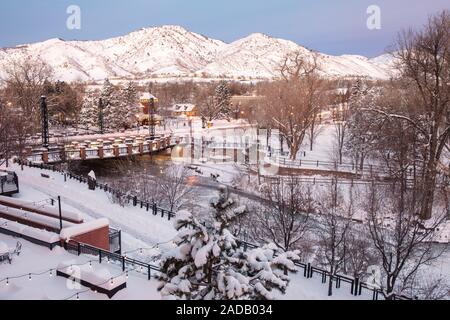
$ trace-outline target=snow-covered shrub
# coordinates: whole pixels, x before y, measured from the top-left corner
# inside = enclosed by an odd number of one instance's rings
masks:
[[[289,278],[286,271],[296,271],[295,263],[299,258],[296,252],[282,252],[273,245],[269,245],[245,252],[239,247],[239,242],[233,235],[228,228],[239,215],[246,213],[246,209],[229,197],[227,190],[222,189],[217,197],[211,201],[213,223],[209,226],[200,222],[188,211],[179,212],[174,226],[179,232],[175,240],[176,248],[162,259],[161,266],[163,272],[160,278],[161,283],[159,289],[164,297],[192,300],[254,300],[273,299],[272,291],[276,289],[284,293],[289,283]]]

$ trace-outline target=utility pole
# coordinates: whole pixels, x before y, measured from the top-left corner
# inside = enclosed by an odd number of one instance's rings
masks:
[[[42,135],[42,147],[48,149],[49,145],[49,132],[48,115],[48,111],[46,99],[46,96],[41,96],[41,115]]]
[[[103,101],[101,97],[99,100],[99,119],[100,133],[103,134],[104,134],[104,122],[103,105]]]
[[[58,196],[58,204],[59,212],[60,228],[60,232],[61,232],[63,228],[62,217],[61,202],[61,198],[62,197]]]
[[[258,185],[261,186],[261,179],[260,162],[260,128],[258,124],[257,129],[257,152],[257,171]]]

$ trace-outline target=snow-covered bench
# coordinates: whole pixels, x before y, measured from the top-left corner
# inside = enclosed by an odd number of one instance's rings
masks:
[[[12,221],[5,220],[0,218],[0,233],[6,234],[15,237],[24,239],[38,245],[44,246],[52,250],[55,247],[60,245],[60,238],[58,234],[50,232],[44,230],[31,227]],[[16,247],[16,253],[20,254],[21,244],[20,247]]]
[[[22,246],[23,245],[19,242],[17,242],[16,247],[14,250],[10,250],[8,246],[5,244],[1,242],[0,243],[0,263],[7,262],[10,264],[12,263],[13,256],[15,255],[19,256],[21,252]]]
[[[67,263],[61,263],[57,269],[57,275],[77,282],[86,287],[99,293],[106,294],[110,299],[119,291],[127,287],[126,278],[124,274],[117,277],[112,276],[108,269],[104,268],[94,269],[96,268],[87,265],[74,267]]]

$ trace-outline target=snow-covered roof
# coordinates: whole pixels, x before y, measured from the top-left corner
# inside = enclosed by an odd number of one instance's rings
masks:
[[[88,175],[91,179],[96,180],[96,176],[94,171],[92,170],[91,170]]]
[[[149,101],[151,99],[157,100],[157,99],[154,95],[147,92],[142,94],[141,95],[140,100],[143,101]]]
[[[37,203],[20,199],[0,196],[0,202],[2,205],[9,206],[7,205],[19,207],[25,210],[29,209],[32,210],[39,210],[44,212],[48,215],[55,218],[59,218],[59,212],[58,208],[54,207],[49,204],[43,203]],[[62,214],[63,219],[73,222],[79,223],[83,222],[83,218],[81,214],[72,212],[64,208],[63,207]]]
[[[2,255],[8,253],[10,249],[9,248],[4,242],[0,242],[0,255]]]
[[[63,229],[60,234],[61,239],[65,240],[69,240],[74,237],[81,235],[109,226],[109,220],[105,218],[101,218],[103,219],[100,219],[66,228]]]
[[[192,104],[175,104],[173,108],[174,112],[191,112],[195,111],[196,105]]]
[[[35,213],[23,210],[13,208],[0,205],[0,213],[9,218],[6,220],[12,220],[16,219],[40,225],[40,226],[47,227],[54,229],[59,229],[60,225],[59,219],[50,217]],[[73,224],[66,221],[62,221],[63,227],[68,227]]]

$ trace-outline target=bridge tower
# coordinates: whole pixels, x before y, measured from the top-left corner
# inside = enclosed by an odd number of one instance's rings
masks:
[[[49,132],[48,113],[48,109],[46,100],[46,96],[41,96],[41,115],[42,135],[42,147],[48,149],[49,145]]]
[[[157,110],[156,105],[157,100],[151,93],[147,93],[141,98],[140,102],[144,107],[144,113],[148,114],[149,122],[148,120],[149,126],[149,130],[150,140],[155,140],[156,136],[156,122],[157,124],[156,117]]]

